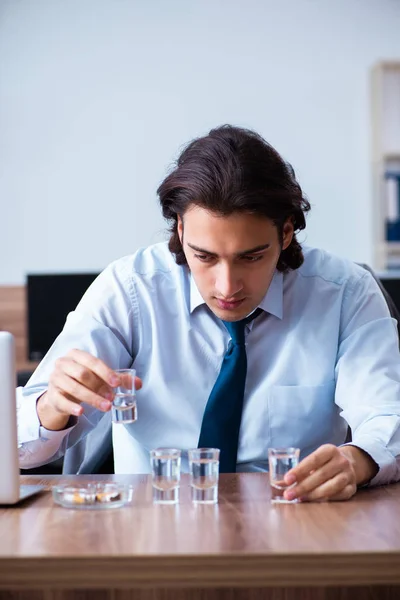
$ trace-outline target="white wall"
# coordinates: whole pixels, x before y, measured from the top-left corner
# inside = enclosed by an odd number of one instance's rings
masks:
[[[369,68],[381,58],[400,58],[400,1],[391,0],[0,0],[0,284],[22,284],[26,272],[99,270],[116,257],[163,238],[164,225],[157,202],[156,189],[183,144],[212,127],[227,122],[257,129],[294,165],[300,181],[313,206],[307,230],[307,242],[357,260],[372,260],[372,245],[369,114]]]

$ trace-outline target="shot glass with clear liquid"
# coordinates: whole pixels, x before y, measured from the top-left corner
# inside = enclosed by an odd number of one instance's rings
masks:
[[[180,473],[181,461],[181,451],[177,449],[159,448],[151,450],[150,454],[153,492],[153,502],[161,504],[175,504],[179,502]]]
[[[288,447],[290,448],[271,448],[268,450],[269,468],[271,491],[271,501],[275,503],[284,503],[288,504],[295,503],[299,500],[295,499],[290,501],[285,499],[283,495],[286,489],[293,487],[296,483],[289,485],[285,483],[284,478],[287,473],[298,464],[299,460],[300,450],[297,448]]]
[[[114,372],[120,376],[121,384],[120,386],[114,388],[114,398],[112,404],[112,422],[117,423],[128,424],[137,421],[137,412],[135,383],[136,369],[118,369]]]
[[[219,459],[220,450],[213,448],[196,448],[188,451],[191,492],[192,501],[197,504],[214,504],[218,502]]]

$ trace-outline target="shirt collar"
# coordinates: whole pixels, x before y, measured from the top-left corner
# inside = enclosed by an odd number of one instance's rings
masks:
[[[271,283],[267,292],[259,306],[261,308],[268,313],[272,314],[280,319],[283,317],[283,276],[282,272],[276,270],[272,279]],[[190,273],[190,313],[192,313],[196,308],[205,303],[199,291],[192,275]]]
[[[191,273],[189,273],[190,281],[190,313],[191,313],[199,306],[205,303],[198,289],[193,277]]]
[[[268,313],[272,314],[281,320],[283,317],[283,273],[276,270],[272,279],[271,283],[267,292],[263,299],[258,306]]]

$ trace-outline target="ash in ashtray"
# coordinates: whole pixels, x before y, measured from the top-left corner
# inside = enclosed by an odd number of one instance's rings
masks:
[[[70,484],[63,484],[53,487],[53,498],[59,504],[65,507],[76,508],[105,507],[113,505],[122,506],[132,500],[132,486],[111,482],[93,482],[91,483],[78,485]]]

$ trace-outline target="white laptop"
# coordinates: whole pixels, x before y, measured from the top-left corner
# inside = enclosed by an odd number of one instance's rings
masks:
[[[15,350],[14,339],[10,333],[0,331],[0,458],[0,505],[13,505],[45,488],[40,485],[20,485],[20,479],[18,455],[16,402]]]

